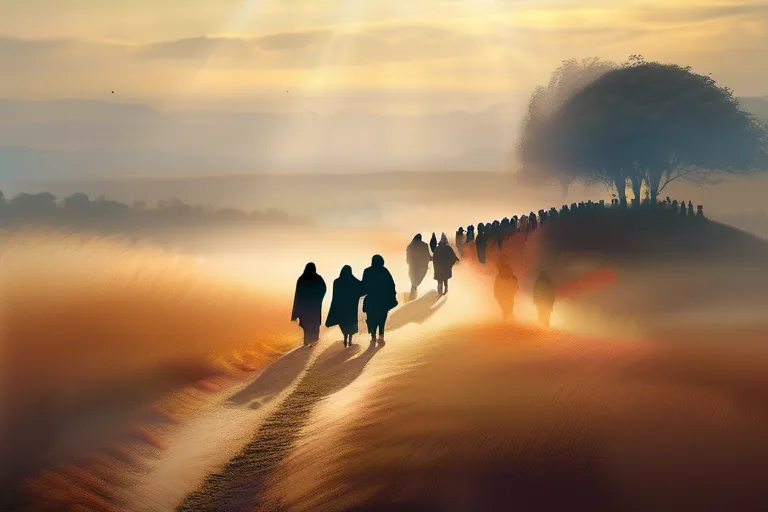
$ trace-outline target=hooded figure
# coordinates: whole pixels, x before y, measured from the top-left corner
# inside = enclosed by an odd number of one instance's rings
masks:
[[[318,274],[314,263],[307,263],[304,272],[297,281],[292,314],[291,321],[299,320],[299,325],[304,329],[304,346],[316,344],[319,339],[319,330],[322,320],[322,302],[326,292],[326,285],[322,277]]]
[[[431,250],[433,254],[438,244],[436,236],[436,235],[433,231],[429,244]]]
[[[478,224],[476,239],[475,240],[477,256],[478,260],[481,264],[485,264],[486,260],[487,238],[486,227],[482,224]]]
[[[326,327],[339,326],[344,336],[344,347],[352,346],[352,336],[358,332],[358,314],[360,299],[363,295],[362,282],[353,275],[350,265],[345,265],[341,270],[339,277],[333,281],[333,296],[328,316],[326,322]]]
[[[363,303],[363,310],[367,316],[367,324],[371,339],[371,344],[377,341],[376,335],[377,331],[379,344],[384,344],[384,329],[389,311],[398,305],[395,284],[390,272],[385,268],[383,256],[375,255],[372,259],[372,265],[363,272],[363,292],[365,296]]]
[[[467,227],[466,239],[465,243],[470,243],[474,241],[475,239],[475,226],[471,225]]]
[[[448,291],[448,281],[452,276],[452,268],[459,260],[455,253],[448,242],[447,236],[443,232],[440,242],[435,250],[433,258],[434,266],[434,279],[438,281],[438,295],[445,295]]]
[[[549,327],[551,314],[555,299],[555,286],[544,271],[539,276],[534,285],[533,292],[533,300],[538,310],[539,322],[545,327]]]
[[[460,257],[463,255],[463,248],[465,241],[465,233],[463,227],[459,227],[456,233],[455,238],[455,244]]]
[[[494,296],[502,311],[503,319],[506,320],[513,316],[514,312],[514,304],[516,294],[519,288],[518,281],[513,272],[512,268],[506,260],[501,260],[498,266],[498,270],[494,285]]]
[[[413,300],[417,298],[417,291],[418,287],[423,281],[428,271],[429,263],[432,259],[428,245],[422,239],[422,234],[417,234],[407,248],[406,253],[406,257],[409,270],[409,276],[411,284],[411,288],[409,296],[409,300]]]

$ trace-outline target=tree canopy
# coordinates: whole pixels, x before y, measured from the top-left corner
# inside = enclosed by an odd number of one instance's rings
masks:
[[[766,148],[766,130],[750,115],[742,110],[730,89],[720,87],[708,76],[700,75],[680,66],[646,62],[637,59],[602,75],[575,94],[551,115],[544,126],[528,135],[525,163],[550,176],[568,177],[586,182],[599,182],[615,186],[623,203],[626,181],[632,182],[637,200],[641,183],[645,183],[654,203],[659,192],[669,183],[677,179],[701,180],[715,172],[733,173],[754,171],[762,167]]]
[[[517,149],[519,158],[523,164],[521,176],[525,181],[537,183],[549,177],[538,168],[535,160],[538,142],[540,137],[545,137],[548,130],[548,124],[553,115],[578,92],[604,74],[609,71],[617,68],[618,64],[593,57],[580,60],[574,59],[563,61],[559,67],[554,71],[547,85],[538,87],[534,92],[528,104],[527,111],[522,124],[522,137]],[[571,177],[562,174],[564,181],[571,181]]]

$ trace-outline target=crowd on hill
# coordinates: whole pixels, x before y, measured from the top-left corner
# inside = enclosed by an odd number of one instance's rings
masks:
[[[405,251],[411,286],[407,301],[415,300],[418,296],[418,288],[425,279],[431,262],[439,296],[448,294],[448,281],[453,277],[452,268],[472,248],[479,264],[486,264],[489,249],[500,251],[513,235],[520,233],[526,238],[546,223],[560,219],[583,218],[613,210],[624,211],[627,207],[614,198],[611,203],[587,201],[512,217],[458,229],[453,248],[444,232],[439,239],[433,232],[428,244],[420,234],[415,235]],[[339,277],[334,281],[331,307],[325,323],[326,327],[339,326],[344,336],[344,346],[352,346],[352,336],[358,332],[358,310],[361,297],[372,345],[384,343],[384,329],[389,311],[398,305],[395,283],[381,256],[377,255],[372,258],[372,265],[364,271],[362,280],[357,279],[348,265],[343,267]],[[309,263],[297,283],[291,320],[298,320],[304,331],[304,345],[313,346],[317,343],[322,322],[322,303],[327,290],[324,280],[318,273],[313,263]],[[493,293],[506,320],[514,316],[515,299],[519,285],[511,265],[505,258],[499,258]],[[541,325],[548,328],[556,294],[555,285],[545,270],[538,275],[533,288],[533,298]],[[695,210],[692,202],[672,200],[668,197],[648,212],[691,218],[704,218],[703,208],[700,204]]]

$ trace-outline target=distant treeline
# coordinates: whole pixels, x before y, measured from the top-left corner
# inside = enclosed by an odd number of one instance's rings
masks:
[[[26,224],[121,228],[132,229],[230,224],[268,224],[273,225],[302,223],[307,221],[292,216],[283,211],[275,209],[248,212],[233,208],[214,208],[210,206],[194,205],[187,204],[178,199],[161,200],[153,208],[142,201],[136,201],[130,205],[101,197],[93,199],[83,193],[75,193],[61,199],[48,192],[32,194],[23,192],[8,199],[0,190],[0,225],[7,226]]]

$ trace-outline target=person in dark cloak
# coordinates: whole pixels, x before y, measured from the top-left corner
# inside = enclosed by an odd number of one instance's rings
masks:
[[[541,272],[534,285],[533,292],[533,299],[538,311],[539,322],[545,327],[549,328],[551,314],[555,299],[555,288],[547,273]]]
[[[363,292],[365,296],[363,303],[363,310],[367,316],[367,324],[371,339],[371,343],[375,344],[378,339],[379,345],[384,345],[384,330],[389,311],[398,305],[395,284],[389,270],[385,268],[383,256],[375,255],[372,259],[372,265],[363,272]]]
[[[686,202],[683,200],[680,205],[680,215],[684,217],[685,215],[686,217]]]
[[[411,287],[408,299],[410,301],[415,300],[418,296],[418,287],[423,281],[428,271],[429,263],[432,259],[428,245],[422,239],[422,234],[417,234],[408,246],[406,250],[406,257],[409,270],[409,278],[411,283]]]
[[[502,316],[505,321],[514,315],[514,309],[515,297],[519,287],[518,281],[509,263],[505,259],[499,262],[497,275],[494,284],[494,296],[502,311]]]
[[[465,244],[466,243],[472,243],[475,239],[475,229],[474,225],[469,225],[467,229],[466,240]]]
[[[530,212],[529,217],[529,232],[533,232],[537,229],[538,225],[536,214],[532,212]]]
[[[319,341],[319,331],[322,320],[322,302],[327,290],[326,285],[322,277],[318,274],[314,263],[307,263],[304,272],[297,281],[292,314],[291,321],[299,320],[299,324],[304,331],[304,346],[313,346]]]
[[[351,266],[345,265],[341,270],[339,277],[333,281],[333,294],[330,308],[325,325],[329,328],[338,325],[344,336],[344,347],[352,347],[352,336],[358,332],[358,312],[360,300],[363,294],[362,282],[353,275]]]
[[[463,254],[463,249],[465,242],[465,233],[463,227],[459,227],[456,233],[455,238],[455,244],[460,258]]]
[[[478,224],[478,230],[477,235],[475,240],[477,256],[478,260],[481,264],[485,264],[486,260],[487,236],[485,230],[484,224]]]
[[[505,236],[510,230],[510,220],[508,217],[504,217],[501,221],[500,226],[501,224],[502,236]]]
[[[437,291],[440,296],[447,294],[448,290],[448,280],[452,278],[452,268],[459,260],[455,253],[449,244],[447,236],[443,233],[439,244],[433,255],[434,269],[434,278],[438,283]]]
[[[429,244],[429,248],[433,254],[438,244],[437,237],[436,239],[436,235],[433,231]]]
[[[692,217],[695,216],[694,205],[693,207],[692,201],[689,200],[688,205],[688,217]]]
[[[491,231],[492,230],[493,243],[500,249],[502,248],[503,240],[501,226],[501,222],[497,220],[492,223]]]

